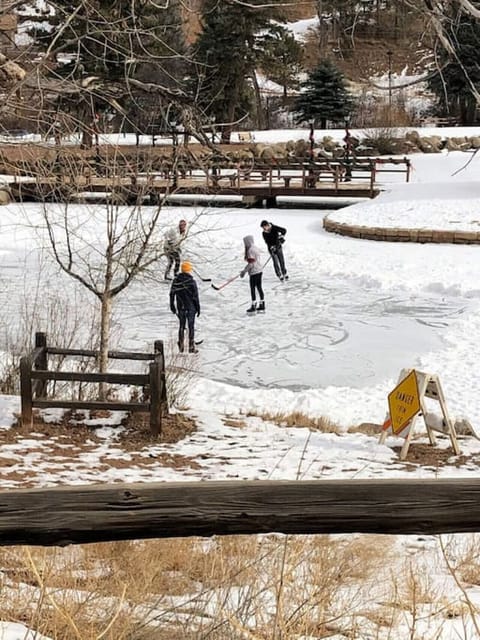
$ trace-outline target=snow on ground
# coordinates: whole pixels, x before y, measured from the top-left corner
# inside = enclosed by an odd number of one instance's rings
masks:
[[[480,231],[479,199],[480,195],[480,182],[478,178],[480,171],[480,158],[478,154],[457,152],[443,153],[435,160],[428,156],[419,155],[412,158],[412,184],[406,186],[401,183],[391,185],[374,200],[360,203],[331,214],[330,218],[342,223],[389,228],[395,227],[400,228],[471,231]]]
[[[307,477],[341,477],[345,471],[331,460],[344,458],[346,445],[349,463],[357,456],[369,464],[354,463],[356,475],[398,474],[389,447],[380,446],[375,437],[345,435],[340,442],[336,436],[286,430],[245,416],[249,414],[302,412],[313,417],[325,416],[344,428],[362,423],[383,423],[388,397],[403,367],[439,374],[452,416],[468,419],[480,428],[480,401],[475,389],[480,290],[475,246],[402,244],[363,241],[326,233],[321,226],[325,211],[298,209],[261,210],[230,207],[214,208],[202,204],[195,207],[166,206],[165,224],[175,224],[182,216],[194,223],[184,254],[201,274],[220,284],[243,268],[243,235],[253,234],[267,261],[259,223],[265,217],[287,228],[286,259],[290,275],[289,283],[279,283],[269,262],[264,269],[267,314],[248,318],[249,289],[247,280],[238,279],[219,292],[199,281],[203,315],[197,320],[198,337],[204,340],[199,357],[182,356],[182,366],[194,367],[188,390],[188,404],[201,423],[199,432],[175,446],[158,445],[172,452],[197,457],[206,449],[212,457],[197,470],[160,470],[154,467],[130,471],[129,479],[170,479],[184,474],[205,478],[297,477],[299,455],[308,437],[311,460],[301,474]],[[412,184],[399,183],[399,175],[384,174],[394,181],[380,197],[328,215],[357,223],[381,218],[384,210],[398,213],[397,224],[439,226],[452,216],[439,207],[436,195],[446,192],[441,201],[457,212],[455,225],[462,229],[480,215],[476,178],[478,163],[476,156],[465,170],[453,176],[470,158],[470,154],[414,155]],[[28,280],[41,289],[42,277],[49,281],[49,295],[71,300],[78,290],[73,282],[43,267],[37,250],[39,218],[37,204],[11,205],[2,209],[2,235],[0,243],[3,287],[0,296],[4,324],[21,314]],[[174,344],[177,324],[168,307],[168,283],[163,282],[161,265],[156,279],[137,283],[116,302],[115,327],[123,349],[145,349],[156,339],[164,339],[169,347]],[[94,465],[82,459],[69,470],[42,475],[42,465],[36,460],[36,483],[95,481]],[[248,428],[233,433],[220,421],[223,414],[244,417]],[[279,446],[269,453],[269,465],[260,468],[263,449],[274,441]],[[92,240],[100,227],[83,225],[82,239]],[[102,472],[101,481],[117,480],[122,473],[114,469]],[[479,451],[476,440],[464,444],[475,457]],[[31,462],[20,459],[14,469],[27,469]],[[234,443],[246,449],[250,455],[239,455]],[[80,204],[71,211],[85,214]],[[8,424],[8,408],[4,413],[4,424]],[[28,218],[28,227],[18,222]]]
[[[306,37],[309,31],[311,31],[318,27],[318,18],[314,17],[301,20],[291,23],[286,23],[285,27],[299,40],[304,40]]]
[[[187,403],[199,429],[176,444],[161,443],[126,452],[118,442],[118,429],[106,424],[81,446],[35,432],[3,444],[0,459],[0,484],[3,488],[122,481],[345,478],[426,477],[477,476],[480,442],[472,438],[461,438],[462,462],[451,457],[443,464],[402,464],[393,448],[403,441],[391,437],[381,446],[377,436],[345,432],[339,435],[283,427],[248,413],[302,412],[315,417],[326,416],[345,428],[363,422],[383,423],[389,394],[402,368],[414,368],[440,375],[450,412],[480,427],[480,404],[477,382],[480,288],[478,284],[478,247],[455,245],[422,245],[363,241],[329,234],[321,226],[326,211],[299,209],[242,210],[233,206],[226,208],[170,206],[165,209],[165,224],[176,224],[182,216],[196,223],[184,251],[200,274],[220,284],[243,268],[242,237],[252,233],[261,249],[260,221],[265,218],[288,228],[285,250],[290,282],[277,282],[270,264],[266,264],[264,280],[267,308],[265,315],[246,317],[249,300],[248,283],[240,278],[218,293],[207,283],[199,283],[203,312],[197,323],[199,337],[204,339],[199,356],[180,356],[180,362],[194,370],[188,377]],[[376,201],[361,203],[328,215],[354,224],[391,224],[396,215],[396,225],[467,229],[480,217],[477,158],[462,172],[452,175],[470,159],[469,154],[443,154],[412,157],[414,169],[411,184],[400,184],[397,176]],[[45,267],[43,249],[39,250],[38,205],[2,207],[0,255],[2,325],[18,330],[30,289],[46,290],[53,300],[75,300],[78,285]],[[118,302],[114,321],[121,347],[141,350],[160,337],[170,345],[175,342],[176,322],[168,307],[168,285],[161,280],[162,265],[157,279],[135,284]],[[19,409],[17,397],[0,396],[0,425],[5,433]],[[442,638],[453,637],[455,620],[443,623]],[[90,240],[101,227],[89,228],[86,220],[81,235]],[[428,550],[430,537],[418,542],[419,553]],[[9,350],[6,330],[0,347]],[[184,464],[166,465],[166,457]],[[438,447],[448,449],[448,443],[443,437]],[[406,538],[402,544],[408,549],[412,539]]]
[[[425,126],[393,127],[392,131],[396,137],[403,137],[407,132],[418,131],[424,137],[439,136],[443,139],[476,136],[480,135],[480,128],[466,126],[438,127],[433,126]],[[285,143],[289,141],[303,140],[308,141],[310,133],[309,127],[272,130],[252,130],[253,141],[257,143]],[[99,144],[111,144],[119,146],[137,146],[137,139],[134,133],[99,133]],[[12,135],[6,134],[0,135],[0,142],[11,144],[21,144],[27,142],[39,142],[43,144],[55,146],[56,142],[53,137],[43,141],[42,136],[32,133],[25,132],[21,135]],[[345,128],[335,129],[316,129],[314,136],[317,143],[321,142],[324,137],[328,137],[343,144],[345,133]],[[351,135],[360,140],[370,135],[373,129],[372,127],[349,129]],[[80,137],[74,135],[62,138],[62,146],[75,145],[80,144]],[[138,139],[139,144],[143,146],[150,146],[152,142],[152,135],[140,135]],[[157,136],[155,140],[155,145],[172,145],[172,137],[161,138]],[[231,142],[239,142],[239,131],[232,131]],[[269,84],[267,80],[267,92],[275,88],[274,83]],[[191,138],[188,144],[198,144],[196,140]]]

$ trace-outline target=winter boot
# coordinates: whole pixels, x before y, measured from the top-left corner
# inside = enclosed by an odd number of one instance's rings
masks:
[[[189,353],[193,353],[194,354],[198,353],[198,349],[196,347],[194,342],[192,341],[190,341],[189,344]]]
[[[179,340],[177,344],[178,344],[179,352],[183,353],[184,351],[184,342],[183,340]]]
[[[265,302],[262,300],[261,299],[257,308],[257,312],[265,312]]]
[[[247,313],[254,313],[256,310],[256,303],[254,302],[252,302],[251,306],[248,310],[247,308]]]
[[[284,275],[284,279],[287,281],[289,278],[288,274],[285,273]]]

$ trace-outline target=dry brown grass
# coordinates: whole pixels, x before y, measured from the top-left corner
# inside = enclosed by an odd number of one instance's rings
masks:
[[[285,413],[279,412],[276,413],[270,412],[255,413],[251,412],[247,416],[255,416],[267,421],[272,422],[278,425],[293,428],[306,428],[312,431],[319,431],[325,433],[335,433],[340,434],[342,431],[339,425],[324,417],[314,417],[308,416],[300,412]]]
[[[271,638],[271,597],[277,592],[280,581],[284,584],[278,628],[282,630],[282,637],[289,638],[314,627],[318,630],[333,604],[338,607],[338,591],[342,584],[374,571],[379,545],[367,540],[336,541],[326,536],[306,537],[271,536],[220,537],[209,540],[193,539],[130,541],[48,549],[29,547],[0,549],[0,559],[4,568],[2,589],[0,593],[0,615],[2,619],[20,620],[55,640],[77,638],[88,640],[101,637],[111,640],[143,640],[163,637],[154,633],[153,616],[162,621],[161,629],[170,633],[170,637],[197,638],[208,637],[235,638],[247,633],[252,616],[258,621],[253,638]],[[216,627],[224,628],[224,635],[215,636]],[[315,621],[310,623],[311,610],[317,611]],[[173,598],[179,598],[183,601],[175,607]]]
[[[382,425],[375,423],[360,423],[362,424],[352,426],[348,429],[348,433],[359,433],[370,436],[380,436],[382,429]]]
[[[318,639],[337,633],[346,637],[387,637],[383,634],[400,622],[408,624],[412,639],[426,607],[430,607],[438,629],[450,617],[460,617],[465,621],[472,614],[457,595],[446,596],[437,592],[420,557],[409,557],[402,564],[398,557],[399,548],[390,536],[293,536],[269,535],[114,542],[61,548],[16,547],[0,549],[0,561],[3,568],[0,595],[0,619],[20,621],[55,640],[244,640],[297,640],[303,637]],[[465,555],[458,558],[458,570],[465,566],[469,558],[478,559],[473,544],[464,548]]]
[[[454,568],[464,583],[471,585],[480,585],[480,547],[478,543],[478,538],[475,534],[464,538],[464,543],[461,548],[452,543],[446,547],[445,552],[454,559]]]

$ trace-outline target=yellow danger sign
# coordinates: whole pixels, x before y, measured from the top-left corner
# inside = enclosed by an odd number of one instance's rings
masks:
[[[388,401],[392,431],[394,434],[398,434],[408,425],[411,420],[421,409],[416,374],[413,369],[409,375],[402,380],[393,390],[388,396]]]

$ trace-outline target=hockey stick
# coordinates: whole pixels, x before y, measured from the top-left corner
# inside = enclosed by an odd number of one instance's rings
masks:
[[[236,274],[238,275],[234,276],[222,284],[218,286],[215,286],[212,282],[212,288],[213,288],[217,291],[218,291],[222,289],[232,282],[236,280],[240,275],[241,274]],[[270,254],[270,256],[267,260],[262,267],[262,272],[264,268],[268,263],[272,257]]]
[[[269,257],[263,265],[262,267],[262,271],[272,258],[272,257],[271,253]]]
[[[218,291],[222,289],[235,280],[240,277],[240,274],[237,274],[222,284],[218,286],[216,286],[212,283],[211,285],[214,290]]]
[[[213,280],[210,278],[203,278],[194,268],[193,270],[194,272],[199,279],[204,282],[210,282]]]

